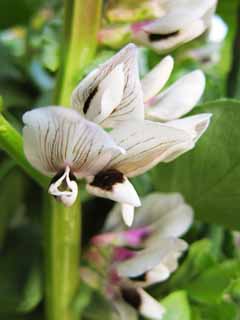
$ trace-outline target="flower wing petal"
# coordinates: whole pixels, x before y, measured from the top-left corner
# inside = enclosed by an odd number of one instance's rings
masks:
[[[134,278],[144,274],[160,264],[163,259],[168,255],[170,251],[179,246],[185,247],[186,245],[184,241],[179,239],[173,238],[161,238],[158,242],[153,245],[146,248],[141,251],[139,251],[131,258],[122,262],[118,262],[116,266],[117,271],[120,276]]]
[[[145,76],[141,81],[144,97],[144,102],[146,102],[160,92],[160,91],[167,81],[168,80],[173,68],[174,62],[173,58],[171,56],[167,56],[148,73]]]
[[[147,111],[148,116],[157,120],[164,121],[170,121],[179,118],[187,113],[196,105],[203,93],[205,86],[205,77],[201,70],[196,70],[184,76],[178,80],[171,86],[157,97],[156,98],[152,106]]]
[[[113,168],[125,174],[126,176],[131,177],[144,173],[160,162],[171,156],[175,155],[175,157],[189,147],[192,143],[190,135],[182,130],[178,130],[174,128],[167,127],[166,125],[150,121],[129,121],[124,123],[120,127],[113,130],[110,133],[116,143],[126,151],[126,155],[119,155],[115,157],[109,162],[108,167]]]

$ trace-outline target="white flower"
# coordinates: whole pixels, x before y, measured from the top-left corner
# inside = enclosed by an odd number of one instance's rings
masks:
[[[123,214],[129,225],[132,221],[133,207],[140,206],[140,201],[135,190],[127,178],[143,173],[159,162],[177,152],[181,153],[191,141],[184,131],[149,121],[128,121],[118,128],[112,130],[110,134],[106,133],[101,127],[84,119],[77,111],[60,107],[45,107],[25,113],[23,119],[25,126],[23,131],[24,141],[24,150],[27,158],[34,167],[44,174],[53,177],[48,192],[68,206],[72,205],[77,195],[77,188],[76,179],[86,178],[88,182],[87,188],[90,193],[123,203]]]
[[[150,47],[154,50],[160,53],[167,52],[179,46],[196,38],[205,32],[210,24],[211,18],[216,8],[217,0],[169,0],[164,3],[166,14],[158,19],[151,21],[147,21],[142,23],[138,23],[132,26],[133,36],[133,41]]]
[[[53,177],[48,192],[69,207],[76,200],[78,189],[76,180],[83,178],[87,180],[87,190],[92,194],[122,203],[122,215],[127,225],[131,225],[134,217],[134,207],[138,207],[141,203],[135,190],[128,178],[142,174],[156,165],[160,162],[168,162],[194,147],[195,142],[203,130],[198,120],[202,115],[166,123],[162,123],[144,120],[144,103],[142,87],[147,97],[158,91],[159,85],[163,85],[170,72],[172,65],[171,58],[167,58],[144,79],[141,86],[138,74],[136,50],[135,45],[129,45],[104,64],[94,71],[82,81],[74,91],[72,97],[72,109],[65,109],[61,107],[49,107],[37,109],[26,113],[23,117],[25,125],[23,133],[24,137],[24,149],[27,158],[32,165],[44,174]],[[111,131],[107,133],[99,125],[106,127],[111,127]],[[168,100],[174,100],[169,88]],[[197,94],[192,86],[193,96]],[[160,79],[161,70],[165,71]],[[149,90],[151,81],[154,85]],[[186,109],[185,104],[181,107]]]
[[[78,189],[76,179],[89,177],[94,175],[101,170],[112,157],[123,152],[103,129],[81,117],[75,110],[67,109],[60,107],[45,107],[26,112],[23,117],[23,121],[25,125],[23,130],[24,148],[25,155],[30,163],[38,170],[44,174],[53,178],[49,188],[49,193],[61,201],[67,206],[71,206],[76,199]]]
[[[144,77],[142,81],[142,85],[144,96],[144,101],[146,106],[145,113],[145,117],[154,121],[159,121],[166,124],[166,125],[181,129],[189,133],[192,138],[193,146],[206,130],[210,122],[211,114],[205,113],[187,117],[182,119],[178,119],[193,109],[200,99],[203,93],[205,86],[205,76],[201,70],[195,70],[182,77],[169,87],[160,93],[160,91],[166,83],[170,75],[173,68],[173,59],[169,56],[167,56]]]
[[[100,249],[104,247],[110,249],[109,260],[105,261],[108,266],[104,269],[109,270],[104,283],[106,283],[106,294],[115,306],[120,315],[134,312],[128,308],[131,306],[142,315],[152,319],[161,319],[164,313],[164,309],[162,305],[145,292],[144,288],[149,286],[166,280],[178,267],[178,259],[187,248],[187,243],[179,238],[188,230],[192,222],[193,216],[193,209],[185,203],[183,197],[179,194],[175,193],[169,194],[155,193],[149,195],[142,199],[142,207],[137,209],[137,213],[131,230],[124,230],[124,226],[119,217],[120,206],[116,205],[109,215],[104,228],[108,232],[96,236],[92,239],[92,243],[95,247],[94,255],[88,255],[91,261],[97,263],[96,268],[102,268],[102,266],[98,266],[100,259],[96,257],[102,252]],[[105,254],[102,258],[102,265],[107,258],[105,249]]]

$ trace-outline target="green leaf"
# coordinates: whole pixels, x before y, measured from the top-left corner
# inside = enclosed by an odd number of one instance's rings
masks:
[[[43,293],[42,286],[42,270],[38,231],[31,225],[27,225],[17,229],[9,235],[9,238],[4,249],[1,253],[0,261],[0,318],[4,318],[1,314],[10,314],[25,313],[31,311],[41,301]]]
[[[240,276],[240,261],[236,260],[228,260],[223,263],[219,265],[213,267],[207,270],[186,286],[186,290],[191,298],[198,302],[209,304],[215,304],[220,303],[226,290],[229,286],[232,281]]]
[[[180,320],[178,319],[185,320],[190,320],[191,318],[191,313],[189,304],[186,292],[184,291],[177,291],[172,293],[162,300],[161,301],[160,303],[165,307],[166,311],[166,312],[163,317],[163,320]]]
[[[84,319],[93,320],[97,320],[101,319],[108,320],[112,320],[113,311],[113,307],[112,306],[101,294],[96,291],[92,294],[92,296],[91,300],[89,304],[85,309],[83,315],[84,315]]]
[[[214,250],[212,244],[209,240],[206,239],[195,242],[191,246],[187,257],[176,272],[171,278],[168,283],[170,288],[185,288],[186,284],[192,281],[196,277],[204,271],[211,267],[216,265],[216,262],[214,254]]]
[[[201,314],[202,318],[199,319],[208,320],[238,320],[239,318],[239,313],[238,306],[230,302],[222,302],[222,303],[209,306],[202,306],[199,310]]]
[[[14,170],[4,178],[1,182],[0,204],[1,208],[0,217],[0,249],[3,244],[7,230],[12,219],[19,209],[22,203],[24,192],[22,175],[18,171]],[[2,175],[5,168],[4,163],[0,171],[0,180]],[[11,162],[8,158],[8,162],[11,163]]]
[[[21,24],[25,24],[28,22],[32,15],[35,11],[43,2],[42,0],[11,0],[10,4],[9,2],[8,0],[1,0],[0,3],[0,29],[7,28],[16,25]],[[11,5],[11,10],[8,9],[10,9],[10,5]]]
[[[193,206],[197,218],[207,222],[222,224],[233,229],[240,229],[240,217],[239,213],[240,205],[240,193],[239,189],[240,173],[240,150],[239,146],[240,134],[239,126],[240,120],[240,103],[233,100],[220,100],[207,104],[205,104],[195,109],[194,113],[209,112],[213,114],[212,120],[210,126],[207,131],[200,140],[195,148],[178,159],[171,163],[158,166],[152,173],[153,182],[157,190],[164,192],[181,192],[189,204]]]

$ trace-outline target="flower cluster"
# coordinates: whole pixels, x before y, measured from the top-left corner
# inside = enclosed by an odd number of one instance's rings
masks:
[[[132,230],[124,230],[124,227],[119,218],[120,206],[116,205],[109,215],[104,228],[105,232],[92,238],[92,244],[86,255],[86,259],[88,266],[83,267],[81,271],[81,275],[84,281],[94,288],[101,291],[104,296],[110,301],[114,308],[113,312],[119,315],[119,319],[137,319],[136,312],[150,319],[157,320],[161,319],[164,313],[164,307],[149,294],[144,290],[149,286],[166,280],[176,269],[178,265],[178,259],[187,248],[187,243],[179,238],[187,231],[192,222],[193,216],[192,208],[185,203],[181,195],[176,193],[170,194],[152,193],[142,200],[143,206],[137,209],[136,217]]]
[[[23,120],[25,125],[23,130],[25,154],[30,163],[42,173],[52,178],[49,188],[49,193],[67,206],[71,206],[76,199],[78,192],[77,180],[86,179],[88,192],[94,195],[110,199],[121,203],[121,208],[124,220],[129,225],[133,224],[134,208],[141,205],[140,199],[128,178],[142,174],[160,162],[169,162],[185,152],[193,148],[198,139],[206,129],[209,123],[210,115],[204,114],[178,119],[192,108],[200,98],[205,85],[204,76],[201,71],[196,71],[184,77],[159,95],[159,92],[167,80],[173,67],[173,61],[171,57],[167,57],[140,81],[138,69],[137,52],[135,45],[130,44],[105,63],[101,65],[82,80],[72,94],[72,108],[67,109],[60,106],[51,106],[37,109],[24,113]]]
[[[102,29],[99,35],[99,42],[110,47],[117,47],[125,40],[132,41],[138,44],[149,47],[159,53],[164,53],[174,49],[181,45],[190,41],[200,36],[210,27],[212,18],[216,8],[217,0],[169,0],[165,1],[153,0],[144,1],[138,12],[141,8],[141,15],[133,9],[134,5],[134,0],[126,0],[124,4],[113,1],[108,9],[106,14],[110,24]],[[130,25],[126,22],[134,22]]]

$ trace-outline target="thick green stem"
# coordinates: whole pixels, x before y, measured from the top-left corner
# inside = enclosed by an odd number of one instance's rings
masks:
[[[46,315],[48,320],[79,320],[79,316],[75,315],[71,310],[71,302],[79,281],[79,272],[80,250],[81,231],[80,227],[81,213],[80,200],[75,203],[73,207],[69,208],[64,207],[53,199],[46,198],[47,205],[44,214],[45,219],[44,223],[45,227],[45,245],[46,267],[45,271],[46,289]],[[79,74],[83,69],[92,60],[96,47],[96,37],[100,19],[101,5],[102,0],[65,0],[65,25],[61,68],[56,86],[54,104],[69,107],[71,94]]]
[[[42,175],[32,167],[26,159],[23,150],[23,142],[22,137],[16,129],[12,127],[10,123],[4,118],[2,114],[0,114],[0,145],[3,150],[13,159],[14,159],[17,164],[30,176],[39,184],[44,187],[46,187],[48,183],[48,178]]]
[[[80,230],[81,226],[80,217],[80,201],[78,200],[71,208],[67,208],[50,198],[47,198],[45,208],[45,222],[44,226],[45,236],[46,268],[46,293],[47,315],[47,319],[52,320],[73,320],[77,319],[76,315],[71,312],[70,304],[79,282],[79,264],[80,242]]]
[[[55,102],[57,101],[61,105],[66,106],[70,106],[70,100],[71,94],[79,78],[79,75],[83,69],[87,66],[94,56],[97,44],[96,38],[100,23],[102,0],[65,0],[65,28],[64,39],[62,48],[63,68],[60,70],[55,93]],[[70,17],[73,21],[68,21]]]

